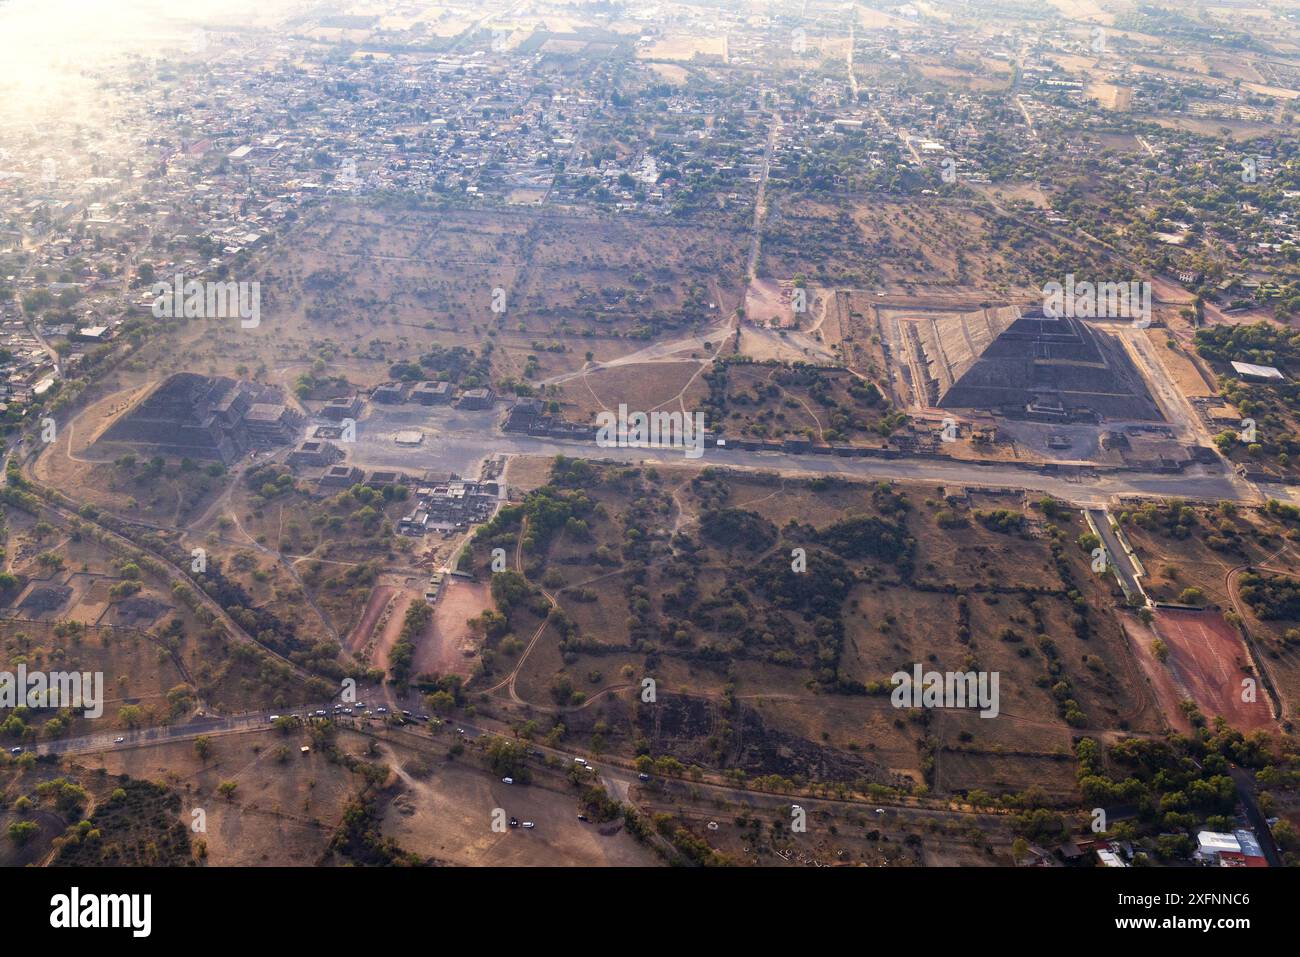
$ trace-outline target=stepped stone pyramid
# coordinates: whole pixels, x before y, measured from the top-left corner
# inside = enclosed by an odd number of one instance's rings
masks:
[[[924,361],[929,403],[940,408],[967,408],[997,411],[1010,416],[1057,419],[1164,420],[1143,379],[1117,337],[1074,317],[1053,318],[1012,305],[912,323],[912,334]]]
[[[150,453],[220,461],[229,465],[251,448],[265,448],[290,441],[301,417],[285,405],[283,394],[278,388],[222,377],[211,377],[185,372],[173,374],[105,430],[98,442],[133,444]]]

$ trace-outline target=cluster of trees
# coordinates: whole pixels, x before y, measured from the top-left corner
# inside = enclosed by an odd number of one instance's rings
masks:
[[[699,525],[702,536],[711,543],[728,549],[740,548],[753,552],[764,552],[776,542],[778,532],[774,525],[755,512],[735,508],[709,509],[702,511]]]
[[[1262,620],[1300,620],[1300,581],[1285,576],[1247,572],[1241,576],[1240,596]]]
[[[873,516],[856,516],[835,523],[817,532],[816,542],[836,555],[851,560],[875,559],[894,566],[904,578],[910,576],[915,543],[902,523]]]
[[[487,343],[482,354],[462,346],[444,347],[435,344],[415,362],[403,361],[395,363],[390,367],[389,374],[393,379],[405,381],[435,380],[446,381],[468,388],[474,388],[490,383],[491,364],[490,359],[491,343]]]
[[[1004,534],[1016,533],[1022,531],[1024,526],[1024,517],[1022,513],[1013,509],[1000,508],[989,510],[977,510],[974,514],[976,519],[987,529]]]
[[[1233,764],[1257,770],[1259,781],[1295,786],[1277,766],[1295,761],[1275,753],[1275,743],[1262,731],[1248,737],[1228,727],[1222,719],[1216,719],[1213,728],[1208,727],[1193,706],[1187,708],[1198,728],[1192,736],[1172,735],[1165,739],[1125,738],[1107,747],[1090,738],[1082,738],[1076,746],[1079,785],[1085,806],[1111,808],[1124,804],[1136,808],[1135,816],[1112,824],[1107,832],[1110,837],[1138,841],[1159,859],[1185,858],[1192,849],[1189,832],[1202,826],[1217,830],[1232,829],[1238,796],[1229,771]],[[1261,795],[1262,805],[1272,800]]]
[[[390,652],[389,663],[389,675],[393,681],[404,684],[408,681],[417,640],[428,625],[432,618],[432,608],[427,602],[417,599],[408,606],[398,638]]]
[[[1160,532],[1181,540],[1189,537],[1198,525],[1196,510],[1181,500],[1172,500],[1162,505],[1151,502],[1146,503],[1133,512],[1122,512],[1117,519],[1121,525],[1130,522],[1146,530]]]
[[[536,554],[562,529],[569,528],[581,533],[586,525],[576,525],[592,513],[595,504],[585,491],[571,491],[553,482],[530,492],[521,503],[503,507],[490,521],[479,528],[472,541],[476,555],[480,549],[508,548],[513,545],[527,520],[527,529],[522,542],[526,552]]]
[[[1255,419],[1258,438],[1248,449],[1253,454],[1269,453],[1283,458],[1284,466],[1300,451],[1300,439],[1292,431],[1294,418],[1300,414],[1300,384],[1293,381],[1247,384],[1225,375],[1220,381],[1224,396],[1245,415]],[[1300,332],[1261,321],[1251,325],[1220,325],[1196,331],[1196,350],[1202,357],[1221,363],[1240,361],[1269,366],[1284,366],[1300,364]],[[1215,442],[1226,453],[1238,444],[1236,434],[1229,432],[1218,437]]]

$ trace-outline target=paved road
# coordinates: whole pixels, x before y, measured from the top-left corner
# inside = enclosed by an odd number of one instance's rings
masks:
[[[1280,853],[1268,824],[1255,799],[1255,780],[1252,772],[1239,767],[1233,766],[1230,773],[1250,824],[1259,842],[1270,867],[1283,867]]]
[[[81,754],[159,744],[205,736],[216,737],[270,726],[270,716],[274,714],[302,716],[318,710],[330,713],[337,702],[328,701],[290,707],[243,712],[229,715],[208,715],[193,718],[181,724],[125,731],[117,729],[70,738],[42,742],[28,749],[38,755],[55,754]],[[383,688],[357,689],[357,699],[372,705],[383,700]],[[413,711],[417,695],[410,695],[403,706]],[[383,720],[383,715],[373,715],[374,720]],[[121,743],[116,742],[117,737],[125,738]]]
[[[205,735],[214,736],[247,730],[268,724],[268,712],[259,712],[221,717],[212,716],[194,719],[184,724],[125,731],[118,730],[41,743],[29,749],[38,755],[57,754],[81,754],[192,739]],[[116,742],[117,736],[126,739],[121,743]]]
[[[1107,553],[1108,564],[1122,581],[1125,592],[1130,595],[1141,593],[1136,569],[1111,525],[1108,513],[1103,509],[1088,509],[1087,512],[1097,529]]]
[[[503,433],[496,424],[502,411],[471,413],[444,407],[375,411],[358,424],[357,442],[349,448],[351,463],[366,468],[380,468],[449,470],[464,475],[478,474],[479,464],[488,454],[562,455],[636,462],[729,466],[807,476],[834,475],[858,479],[886,479],[960,486],[970,485],[1014,488],[1045,493],[1082,506],[1104,506],[1120,495],[1166,496],[1205,501],[1228,500],[1259,504],[1271,496],[1300,504],[1300,488],[1270,485],[1266,494],[1220,465],[1194,466],[1179,475],[1133,472],[1082,476],[1054,475],[1008,466],[920,458],[882,459],[707,449],[701,458],[688,460],[680,450],[599,448],[587,443]],[[405,428],[421,428],[427,432],[423,445],[413,448],[398,447],[392,440],[393,432]]]

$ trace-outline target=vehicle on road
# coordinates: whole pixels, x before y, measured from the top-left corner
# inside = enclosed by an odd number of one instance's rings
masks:
[[[530,829],[535,828],[535,823],[530,821],[525,821],[521,824],[523,828]]]
[[[502,783],[509,785],[513,785],[514,781],[512,777],[508,776],[502,778]]]
[[[114,743],[119,744],[124,743],[125,739],[122,735],[114,739]]]

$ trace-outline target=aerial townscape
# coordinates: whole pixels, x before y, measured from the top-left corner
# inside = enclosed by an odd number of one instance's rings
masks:
[[[1068,870],[1144,868],[1187,876],[1300,863],[1300,0],[454,0],[214,0],[194,6],[157,0],[0,0],[0,863],[10,867],[846,867],[1060,872],[1032,886],[1046,896]],[[1107,900],[1106,918],[1152,914]]]

